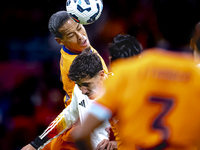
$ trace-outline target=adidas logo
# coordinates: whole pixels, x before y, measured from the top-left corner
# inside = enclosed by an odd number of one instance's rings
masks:
[[[79,104],[80,105],[84,107],[85,107],[85,103],[83,99]]]

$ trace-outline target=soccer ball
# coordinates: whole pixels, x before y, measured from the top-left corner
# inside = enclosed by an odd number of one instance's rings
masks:
[[[69,15],[72,19],[78,23],[83,24],[85,25],[90,24],[96,21],[100,16],[103,8],[103,4],[102,0],[67,0],[66,5],[66,9]]]

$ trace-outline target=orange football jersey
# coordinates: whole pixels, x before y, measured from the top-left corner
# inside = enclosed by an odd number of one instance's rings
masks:
[[[192,54],[173,52],[166,51],[162,49],[153,48],[143,52],[140,59],[138,58],[132,59],[132,58],[120,61],[113,71],[114,76],[107,79],[105,82],[106,93],[102,98],[96,101],[99,103],[110,109],[113,114],[117,116],[120,121],[117,123],[118,127],[119,135],[123,142],[123,144],[119,146],[119,149],[129,150],[138,149],[156,149],[173,150],[177,149],[184,150],[197,150],[200,145],[200,85],[200,69],[195,65]]]
[[[116,117],[115,115],[114,117],[113,117],[109,120],[113,134],[114,138],[115,138],[115,141],[117,141],[117,144],[119,148],[122,143],[122,141],[119,135],[117,128],[119,121]]]

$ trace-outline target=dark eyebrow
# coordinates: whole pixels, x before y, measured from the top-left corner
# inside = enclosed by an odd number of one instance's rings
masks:
[[[76,29],[78,29],[80,25],[79,22]]]

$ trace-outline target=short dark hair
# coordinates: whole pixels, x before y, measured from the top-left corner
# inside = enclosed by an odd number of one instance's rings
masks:
[[[155,4],[155,9],[157,17],[158,25],[161,32],[166,40],[169,41],[172,46],[179,46],[187,44],[189,44],[190,40],[193,36],[194,28],[196,24],[199,20],[198,16],[198,12],[197,1],[195,0],[157,0]]]
[[[94,77],[95,76],[99,73],[99,71],[103,70],[103,66],[102,65],[101,60],[98,55],[97,53],[90,51],[84,51],[76,57],[73,61],[70,67],[68,75],[69,79],[73,81],[78,81],[84,78],[89,78],[89,79]]]
[[[48,25],[49,30],[55,37],[62,38],[62,35],[59,31],[59,27],[60,29],[64,24],[64,23],[70,19],[70,17],[67,12],[68,11],[59,11],[55,13],[50,17]]]
[[[118,36],[117,34],[113,40],[113,42],[109,44],[109,51],[111,58],[112,56],[111,61],[113,61],[119,58],[126,58],[131,56],[138,55],[142,50],[142,46],[138,40],[134,37],[130,35],[124,35],[118,34]]]

